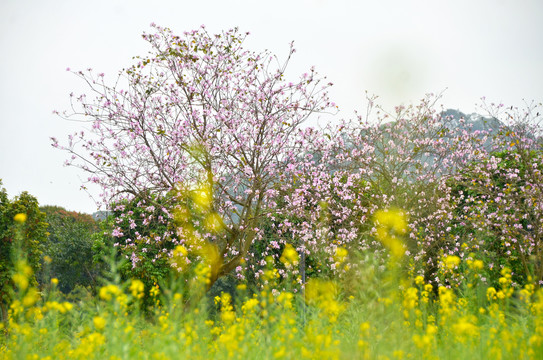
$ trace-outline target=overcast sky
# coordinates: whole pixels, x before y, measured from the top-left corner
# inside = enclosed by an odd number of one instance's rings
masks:
[[[86,90],[80,80],[64,70],[68,67],[77,70],[90,67],[113,78],[120,69],[130,64],[132,56],[146,54],[149,48],[140,35],[154,22],[180,33],[205,25],[211,33],[235,27],[252,32],[245,46],[256,51],[268,49],[284,59],[290,41],[294,40],[297,52],[290,66],[290,74],[300,75],[313,65],[334,84],[330,96],[341,108],[337,118],[352,118],[354,109],[364,110],[364,91],[377,94],[385,107],[418,101],[427,92],[439,93],[445,89],[442,105],[471,113],[483,95],[490,101],[520,106],[523,100],[543,101],[543,0],[416,0],[351,0],[280,0],[268,1],[246,0],[231,1],[161,0],[97,0],[89,1],[67,0],[0,0],[0,177],[11,198],[25,190],[37,197],[40,204],[61,205],[68,209],[90,213],[96,210],[96,205],[80,187],[86,176],[77,169],[62,166],[66,155],[50,146],[49,137],[54,136],[62,140],[81,125],[63,120],[52,114],[52,110],[68,109],[68,93]]]

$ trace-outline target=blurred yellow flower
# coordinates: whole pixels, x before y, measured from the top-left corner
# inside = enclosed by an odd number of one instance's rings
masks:
[[[63,302],[60,306],[60,311],[61,313],[65,313],[73,309],[73,304],[69,302]]]
[[[488,287],[486,291],[487,299],[490,301],[495,300],[496,298],[497,291],[496,290],[494,287]]]
[[[236,288],[239,291],[243,291],[247,289],[247,285],[242,283],[242,284],[237,285]]]
[[[254,309],[259,305],[259,303],[258,299],[254,298],[247,300],[242,306],[242,310],[245,314],[246,313],[253,310]]]
[[[174,250],[174,256],[182,256],[186,257],[188,254],[188,250],[182,245],[178,245]]]
[[[407,230],[408,230],[406,217],[404,212],[398,209],[388,209],[386,210],[380,210],[375,213],[374,218],[374,222],[377,228],[377,237],[386,248],[388,248],[393,257],[397,259],[402,257],[405,253],[405,248],[400,236],[406,234]]]
[[[213,196],[211,187],[205,184],[196,190],[192,192],[191,197],[196,206],[200,208],[198,209],[203,212],[207,211],[211,207]]]
[[[155,298],[160,294],[160,290],[158,285],[155,283],[151,288],[149,291],[150,296],[154,298]]]
[[[475,316],[471,315],[472,316],[465,316],[460,318],[457,323],[452,325],[452,329],[456,334],[459,341],[463,343],[469,339],[475,339],[479,334],[479,329],[475,323],[477,320]]]
[[[404,292],[403,307],[407,310],[409,310],[415,308],[418,304],[418,289],[411,287]]]
[[[380,210],[375,213],[375,222],[379,225],[393,231],[398,234],[405,234],[407,231],[407,223],[405,214],[402,210],[393,208],[392,209]]]
[[[138,279],[132,279],[129,289],[131,292],[133,297],[140,299],[143,298],[144,294],[144,289],[145,287],[142,281]]]
[[[473,268],[477,270],[482,270],[484,266],[484,265],[483,261],[479,260],[475,260],[473,263]]]
[[[102,330],[104,329],[106,324],[106,320],[103,317],[97,316],[93,318],[93,322],[94,326],[97,330]]]
[[[348,251],[343,247],[339,247],[335,249],[334,259],[336,268],[340,266],[346,259],[348,255]]]
[[[223,221],[221,217],[218,213],[214,212],[205,217],[204,224],[204,225],[206,229],[213,232],[218,233],[223,230],[225,226]]]
[[[450,270],[454,269],[459,265],[461,261],[459,257],[458,256],[450,255],[451,256],[446,256],[443,260],[443,264],[446,269],[450,269]]]
[[[15,215],[13,219],[14,219],[15,222],[23,224],[27,219],[27,215],[24,213],[19,213]]]
[[[286,244],[284,248],[283,252],[280,258],[280,260],[286,267],[295,266],[299,263],[299,258],[298,254],[294,248],[291,244]]]
[[[18,273],[15,273],[12,278],[17,287],[21,290],[26,290],[29,284],[27,277],[22,274]]]
[[[332,281],[328,281],[316,278],[312,278],[306,283],[305,294],[306,300],[308,304],[318,306],[328,318],[330,322],[336,322],[338,315],[345,309],[345,305],[340,302],[336,299],[338,295],[338,286]]]
[[[36,289],[34,288],[30,288],[24,297],[22,302],[24,307],[32,307],[40,299],[40,295]]]
[[[112,295],[117,295],[121,293],[121,291],[118,286],[117,286],[113,284],[110,284],[99,289],[99,297],[104,300],[108,301],[112,299]]]

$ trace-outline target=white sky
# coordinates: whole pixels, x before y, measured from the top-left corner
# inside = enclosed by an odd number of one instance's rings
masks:
[[[313,65],[334,84],[330,94],[341,110],[337,118],[352,118],[354,109],[364,110],[364,91],[377,94],[385,107],[417,101],[427,92],[438,93],[446,89],[442,104],[471,114],[482,95],[491,101],[520,106],[523,99],[543,101],[543,0],[372,0],[288,0],[260,1],[254,0],[218,1],[174,0],[92,0],[0,0],[0,177],[11,198],[25,190],[37,197],[40,204],[61,205],[71,210],[94,212],[97,206],[79,186],[87,176],[77,169],[62,167],[66,154],[50,147],[50,135],[65,141],[67,134],[78,129],[78,124],[65,121],[52,114],[52,109],[67,110],[69,92],[84,92],[84,86],[74,75],[66,72],[66,66],[78,71],[90,67],[113,78],[120,69],[130,64],[132,56],[146,54],[149,49],[140,36],[143,31],[151,32],[150,22],[169,27],[178,33],[205,25],[212,33],[238,26],[243,31],[252,32],[245,46],[255,51],[267,49],[284,58],[291,40],[295,41],[297,51],[288,72],[297,76]]]

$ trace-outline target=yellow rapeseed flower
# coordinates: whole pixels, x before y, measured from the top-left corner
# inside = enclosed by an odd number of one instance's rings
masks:
[[[189,253],[186,247],[182,245],[179,245],[175,247],[173,251],[172,256],[169,261],[171,266],[177,270],[177,271],[181,272],[185,271],[188,267],[188,265],[187,258]]]
[[[247,289],[247,285],[242,283],[242,284],[237,285],[236,288],[239,291],[245,291]]]
[[[139,299],[143,298],[144,294],[144,289],[145,287],[142,281],[137,279],[132,279],[129,289],[131,292],[133,297]]]
[[[151,288],[149,291],[150,296],[154,298],[156,298],[159,294],[160,293],[159,286],[155,283]]]
[[[404,294],[403,305],[404,309],[409,310],[415,308],[418,304],[418,289],[414,288],[415,287],[411,287],[406,290]]]
[[[279,359],[286,357],[286,350],[285,346],[281,346],[279,350],[274,353],[274,358]]]
[[[484,268],[484,264],[482,260],[475,260],[471,262],[471,269],[476,270],[482,270]]]
[[[117,286],[113,284],[110,284],[100,288],[99,293],[99,297],[104,300],[108,301],[112,299],[113,295],[118,296],[121,292],[121,291],[118,286]]]
[[[296,266],[299,262],[299,258],[298,254],[294,248],[291,244],[286,244],[282,254],[280,258],[280,261],[287,267]]]
[[[24,213],[19,213],[15,215],[13,219],[14,219],[14,221],[21,224],[27,221],[27,215]]]
[[[185,246],[181,245],[179,245],[175,247],[173,255],[176,256],[182,256],[187,257],[188,255],[188,251]]]
[[[222,265],[222,258],[217,245],[209,242],[204,242],[201,247],[197,252],[203,259],[205,263],[199,263],[203,265],[199,274],[197,274],[199,279],[205,284],[209,284],[211,276],[216,276],[220,269]]]
[[[93,323],[95,328],[98,330],[102,330],[104,329],[106,325],[106,321],[103,317],[99,316],[95,316],[93,319]]]
[[[459,257],[458,256],[450,255],[448,256],[446,256],[443,260],[443,264],[446,269],[450,269],[450,270],[454,269],[459,265],[461,261]]]
[[[252,311],[258,307],[259,303],[258,299],[254,298],[251,299],[247,300],[242,306],[242,311],[245,313]]]
[[[407,223],[404,212],[398,209],[394,209],[381,210],[377,211],[375,215],[375,221],[380,225],[394,231],[398,234],[405,234],[407,231]]]
[[[497,292],[495,288],[493,287],[488,287],[486,293],[487,297],[489,301],[495,300],[497,298],[496,296]]]
[[[465,316],[460,318],[457,323],[452,325],[452,329],[457,336],[457,338],[461,343],[465,343],[469,339],[473,340],[477,338],[479,334],[479,327],[475,324],[477,320],[476,316],[470,315],[472,316]]]
[[[340,313],[345,309],[345,305],[340,302],[336,299],[338,292],[337,286],[334,282],[323,280],[316,278],[312,278],[307,282],[305,290],[306,301],[311,305],[316,305],[328,318],[330,322],[335,322]]]
[[[374,222],[377,228],[377,237],[385,247],[389,249],[390,253],[396,258],[401,258],[405,253],[405,249],[402,241],[399,236],[405,235],[408,229],[406,217],[403,211],[396,209],[388,209],[386,210],[380,210],[375,213],[374,218]]]
[[[207,285],[211,283],[211,276],[212,272],[211,267],[203,263],[198,263],[195,268],[194,272],[196,276],[196,281],[202,284],[203,284]]]
[[[19,260],[16,265],[17,272],[22,275],[23,275],[28,278],[32,276],[33,272],[32,267],[29,266],[25,260]]]
[[[294,296],[291,292],[286,291],[282,291],[277,298],[277,302],[283,305],[283,307],[287,309],[291,309],[292,307],[292,300]]]
[[[310,303],[314,302],[318,302],[322,300],[334,299],[337,295],[338,291],[336,284],[332,281],[328,281],[316,278],[311,278],[306,284],[305,292],[306,300]]]
[[[348,251],[343,247],[339,247],[335,249],[335,253],[333,259],[334,257],[335,263],[335,267],[337,268],[343,263],[344,263],[348,255]]]
[[[72,310],[73,308],[73,304],[69,302],[63,302],[60,306],[60,312],[63,314],[67,312]]]
[[[28,308],[34,306],[36,303],[40,298],[40,296],[38,292],[35,288],[30,288],[27,292],[23,299],[23,306],[27,307]]]
[[[12,278],[16,286],[21,290],[26,290],[29,284],[28,278],[24,275],[19,273],[17,273],[13,275]]]

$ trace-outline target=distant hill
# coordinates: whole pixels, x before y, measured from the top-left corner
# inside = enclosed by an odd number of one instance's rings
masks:
[[[458,110],[448,109],[441,113],[442,117],[449,117],[453,120],[449,123],[450,129],[460,127],[460,119],[465,119],[467,124],[472,124],[473,131],[480,131],[485,130],[487,131],[500,129],[499,128],[504,125],[501,121],[493,117],[485,117],[479,114],[473,113],[468,115]]]
[[[105,220],[108,216],[112,214],[110,211],[97,211],[93,213],[92,216],[95,221],[100,221]]]

